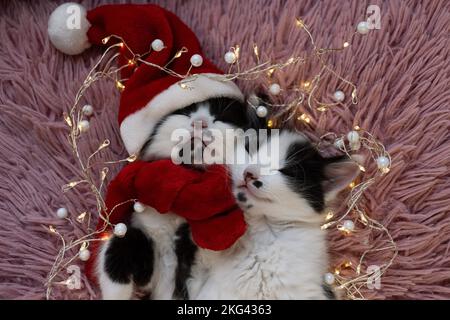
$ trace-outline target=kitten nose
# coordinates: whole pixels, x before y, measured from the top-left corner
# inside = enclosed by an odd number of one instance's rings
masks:
[[[208,121],[206,119],[198,118],[200,119],[196,119],[192,121],[191,125],[192,127],[196,127],[197,125],[197,127],[206,128],[208,127]]]

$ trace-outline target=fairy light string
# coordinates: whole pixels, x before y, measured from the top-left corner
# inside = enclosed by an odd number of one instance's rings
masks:
[[[361,289],[367,285],[368,281],[374,281],[379,280],[392,264],[398,253],[398,249],[394,240],[388,229],[380,222],[370,217],[363,209],[361,205],[361,199],[365,191],[377,181],[390,171],[391,159],[389,154],[381,143],[375,139],[373,135],[357,126],[355,126],[352,131],[345,136],[343,135],[338,136],[334,133],[328,133],[322,136],[318,145],[319,150],[324,145],[332,143],[337,148],[351,159],[354,152],[363,149],[368,151],[371,159],[375,161],[377,165],[377,170],[374,176],[358,183],[353,182],[349,185],[350,193],[347,198],[346,202],[347,206],[345,212],[335,219],[335,214],[331,211],[327,214],[325,223],[322,225],[322,229],[328,229],[334,226],[348,236],[352,234],[354,226],[353,220],[360,222],[363,226],[372,230],[382,233],[387,239],[385,239],[386,245],[380,248],[372,248],[364,251],[361,256],[356,267],[349,261],[345,262],[339,266],[335,268],[333,273],[329,273],[324,277],[333,279],[336,283],[339,289],[345,289],[346,295],[351,299],[364,299]],[[391,255],[388,261],[379,265],[379,271],[375,274],[369,271],[365,274],[361,274],[361,270],[366,256],[371,253],[383,251]],[[345,277],[341,274],[341,269],[349,268],[353,269],[357,276],[353,278]],[[357,162],[361,172],[366,172],[366,168],[361,164]],[[352,220],[344,220],[350,216],[353,216]]]
[[[117,205],[109,210],[105,206],[105,201],[102,194],[109,171],[109,165],[135,161],[139,156],[131,154],[128,158],[111,161],[93,161],[94,157],[110,147],[110,139],[104,139],[97,149],[84,160],[79,151],[80,136],[90,128],[89,117],[92,113],[91,108],[79,107],[86,91],[97,81],[107,79],[112,80],[119,91],[124,91],[128,79],[119,77],[125,68],[133,70],[140,65],[144,65],[155,68],[179,79],[178,85],[183,89],[190,89],[191,83],[200,76],[211,78],[218,81],[231,81],[235,80],[256,81],[262,77],[266,79],[268,92],[272,97],[279,96],[279,102],[284,94],[295,97],[286,103],[263,101],[256,97],[250,97],[247,103],[256,110],[257,115],[263,118],[268,115],[267,107],[271,108],[271,115],[266,124],[269,128],[281,126],[294,120],[310,125],[316,123],[309,112],[316,110],[321,114],[336,106],[346,107],[344,92],[337,90],[334,94],[334,102],[323,102],[315,95],[325,76],[331,76],[351,88],[350,102],[354,105],[358,104],[357,86],[336,72],[325,60],[325,55],[340,52],[350,46],[355,35],[367,33],[367,28],[362,21],[358,27],[339,48],[322,48],[318,46],[307,24],[301,18],[295,18],[295,26],[306,34],[312,47],[312,52],[308,57],[293,56],[282,62],[261,61],[260,50],[256,43],[252,45],[252,52],[256,65],[243,70],[240,60],[242,54],[240,45],[233,45],[224,56],[225,62],[229,64],[228,73],[221,75],[203,75],[191,74],[194,64],[201,63],[201,59],[191,60],[191,65],[184,75],[170,69],[171,63],[189,51],[184,46],[178,50],[165,66],[161,66],[147,61],[146,57],[154,51],[165,50],[162,40],[155,39],[147,52],[136,54],[119,35],[111,35],[101,40],[106,46],[112,39],[115,43],[107,47],[105,51],[89,72],[78,91],[68,113],[64,113],[64,120],[69,130],[68,142],[79,168],[79,178],[62,185],[62,191],[67,192],[81,185],[86,186],[96,201],[96,215],[105,222],[102,230],[90,231],[90,223],[93,213],[89,210],[83,210],[75,216],[74,220],[67,218],[67,211],[64,207],[57,210],[70,223],[83,225],[87,219],[87,233],[80,238],[67,242],[62,234],[53,226],[44,227],[60,239],[61,245],[47,278],[46,287],[46,297],[50,300],[53,286],[58,285],[68,285],[69,279],[61,281],[61,271],[78,259],[85,260],[89,259],[89,246],[94,241],[104,241],[110,237],[110,228],[115,227],[109,222],[109,217],[117,208],[130,202],[138,204],[137,199],[131,199]],[[361,274],[361,270],[368,255],[373,252],[388,251],[392,253],[391,258],[380,265],[379,277],[392,265],[398,251],[395,242],[388,229],[365,212],[360,204],[363,193],[379,179],[389,172],[391,165],[391,157],[382,144],[370,133],[357,126],[346,134],[327,133],[320,138],[317,148],[332,144],[350,158],[362,149],[369,153],[370,159],[376,163],[378,168],[374,176],[349,186],[349,194],[346,201],[347,208],[341,215],[330,210],[326,215],[322,229],[336,228],[349,237],[354,232],[355,222],[371,230],[383,233],[387,244],[380,248],[372,248],[364,251],[355,267],[351,261],[345,261],[332,268],[332,272],[325,275],[325,280],[343,290],[349,299],[365,299],[361,291],[373,273]],[[307,64],[319,63],[320,69],[314,76],[288,88],[283,88],[273,80],[274,73],[290,66],[301,66]],[[117,60],[125,49],[128,61],[121,66],[115,67]],[[357,276],[351,277],[342,275],[344,269],[353,269]],[[367,172],[362,163],[358,163],[360,171]],[[70,256],[72,250],[78,250],[77,254]],[[302,108],[305,103],[309,113]]]

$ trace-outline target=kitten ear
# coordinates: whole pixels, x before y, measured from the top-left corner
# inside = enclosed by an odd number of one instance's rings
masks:
[[[327,164],[324,169],[324,173],[325,179],[323,182],[323,189],[325,193],[325,198],[327,202],[335,198],[339,192],[346,188],[360,173],[359,164],[363,162],[364,158],[359,155],[355,155],[350,160],[347,156],[335,157],[326,159]]]

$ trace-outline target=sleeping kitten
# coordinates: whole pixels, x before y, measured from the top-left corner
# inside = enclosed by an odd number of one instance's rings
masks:
[[[198,247],[192,242],[189,229],[183,218],[170,213],[162,215],[149,206],[142,213],[134,212],[127,232],[124,238],[113,237],[104,243],[100,251],[97,268],[103,299],[131,299],[134,289],[138,288],[150,294],[150,298],[157,299],[187,298],[186,280],[190,275],[190,268]],[[224,98],[215,98],[202,102],[193,104],[170,114],[159,121],[140,152],[140,159],[147,161],[171,158],[175,146],[180,142],[172,140],[172,135],[175,130],[184,129],[194,133],[195,128],[200,127],[205,136],[193,136],[199,140],[202,149],[215,139],[220,140],[219,135],[214,136],[214,129],[218,129],[225,136],[225,130],[239,128],[245,130],[257,122],[253,109],[235,100]],[[218,141],[225,145],[229,141]],[[194,141],[188,141],[190,148]]]
[[[324,220],[323,214],[328,203],[358,175],[359,171],[358,165],[352,160],[342,157],[324,159],[302,135],[286,132],[282,132],[277,140],[274,135],[269,143],[262,146],[258,152],[259,159],[263,159],[268,153],[268,147],[273,148],[278,143],[280,159],[270,158],[264,167],[270,167],[270,172],[264,171],[261,165],[233,166],[234,193],[239,204],[244,211],[248,227],[246,234],[232,247],[225,251],[215,252],[199,249],[196,255],[191,277],[188,281],[189,296],[194,299],[334,299],[333,292],[323,283],[323,275],[327,272],[328,262],[325,232],[320,227]]]

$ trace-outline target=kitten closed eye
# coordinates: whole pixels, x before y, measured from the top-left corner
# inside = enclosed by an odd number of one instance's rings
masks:
[[[323,275],[327,272],[328,259],[325,233],[321,228],[326,200],[327,196],[339,190],[339,185],[328,186],[328,181],[346,181],[353,178],[356,171],[340,158],[330,159],[322,158],[312,144],[301,135],[282,131],[278,139],[272,139],[258,150],[257,159],[267,159],[267,150],[279,149],[276,157],[269,157],[272,170],[264,171],[264,166],[257,164],[248,165],[243,167],[236,166],[233,173],[234,191],[237,203],[243,209],[248,229],[237,245],[224,252],[213,253],[203,250],[199,251],[199,261],[208,261],[209,272],[198,286],[192,285],[191,290],[193,299],[335,299],[332,289],[324,284]]]

